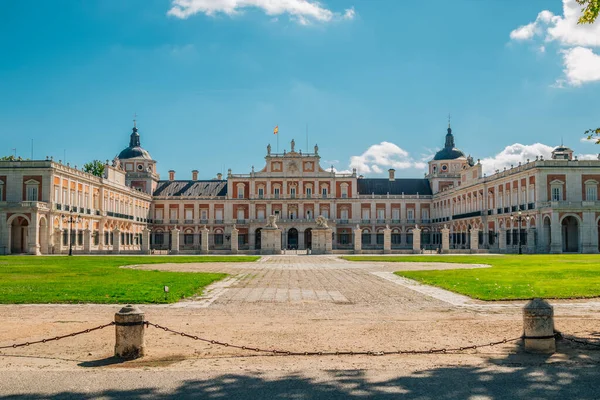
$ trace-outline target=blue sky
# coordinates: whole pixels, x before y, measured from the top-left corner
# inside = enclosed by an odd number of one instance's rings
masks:
[[[423,176],[423,161],[443,144],[449,111],[457,146],[477,158],[488,160],[490,170],[546,151],[563,140],[579,154],[597,154],[600,147],[581,141],[583,130],[599,126],[600,78],[593,66],[600,66],[598,26],[574,28],[569,10],[575,0],[562,0],[414,1],[384,0],[289,0],[287,8],[266,9],[266,0],[153,0],[52,2],[7,0],[0,3],[0,154],[30,156],[33,138],[35,159],[51,155],[78,165],[93,159],[112,159],[128,142],[135,111],[143,145],[157,161],[162,178],[172,168],[180,179],[189,178],[191,169],[199,169],[201,178],[211,178],[223,169],[242,174],[263,166],[267,143],[277,146],[272,127],[279,124],[281,152],[294,137],[298,148],[306,149],[305,131],[308,124],[310,149],[318,142],[324,166],[345,170],[355,167],[370,177],[393,166],[400,176]],[[239,5],[232,12],[224,4]]]

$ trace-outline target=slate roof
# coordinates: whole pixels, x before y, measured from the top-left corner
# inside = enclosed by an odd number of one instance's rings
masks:
[[[153,195],[156,196],[201,197],[220,196],[227,196],[227,180],[203,180],[197,181],[187,180],[185,181],[177,180],[175,181],[159,181],[156,189]]]
[[[403,193],[406,195],[432,195],[431,188],[428,179],[410,178],[396,179],[392,182],[387,178],[363,178],[358,180],[358,193],[362,195],[370,195],[374,193],[376,195],[400,195]]]

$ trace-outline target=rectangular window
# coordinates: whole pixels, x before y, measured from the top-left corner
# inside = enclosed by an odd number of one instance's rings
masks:
[[[274,188],[274,196],[277,200],[279,198],[280,194],[280,188],[276,187],[278,188]]]
[[[216,246],[222,246],[224,242],[223,234],[215,234],[214,237],[214,242]]]
[[[341,189],[341,197],[343,198],[347,198],[348,196],[348,187],[346,186],[342,186]]]
[[[407,218],[409,221],[413,221],[414,219],[414,209],[407,209]]]
[[[193,209],[185,209],[185,220],[193,220]]]
[[[60,190],[58,186],[55,186],[54,191],[54,202],[56,203],[60,203]],[[2,197],[0,195],[0,201]]]
[[[322,196],[323,198],[327,198],[327,189],[328,188],[324,187],[322,189]]]
[[[400,218],[400,214],[399,209],[395,208],[396,209],[392,209],[392,219],[397,220],[401,219]]]
[[[291,198],[295,198],[296,196],[296,188],[292,187],[291,189],[290,187],[290,194]]]
[[[27,186],[27,201],[37,201],[38,199],[38,188],[39,187],[30,185],[31,186]]]
[[[264,220],[265,218],[265,211],[264,209],[261,209],[257,210],[257,219],[260,220]]]
[[[385,210],[383,209],[378,209],[377,212],[377,219],[380,220],[384,220],[385,218]]]
[[[590,185],[586,186],[586,201],[597,201],[597,187],[594,185]],[[1,199],[1,194],[0,197]]]
[[[363,209],[362,212],[362,219],[365,220],[370,220],[370,210],[368,209]]]
[[[154,244],[159,245],[163,245],[164,243],[164,234],[162,233],[156,233],[154,236]]]
[[[163,213],[163,209],[161,208],[157,209],[155,209],[155,219],[158,220],[163,220],[164,216]]]
[[[216,210],[215,211],[215,219],[221,221],[223,220],[223,211],[222,209],[218,209]]]
[[[329,217],[329,209],[322,209],[321,212],[321,214],[324,218],[328,219]],[[346,215],[347,217],[347,214]]]
[[[244,220],[245,218],[245,211],[242,209],[238,209],[237,212],[237,219],[240,220]]]
[[[263,189],[262,187],[258,189],[258,196],[259,198],[263,198],[264,196],[264,187]]]
[[[243,199],[244,197],[244,188],[243,186],[239,186],[238,189],[237,198],[239,199]]]
[[[308,187],[307,189],[306,187],[306,196],[307,198],[311,198],[312,196],[312,188]]]
[[[208,211],[204,209],[202,209],[201,212],[201,219],[203,220],[207,220],[208,218]]]
[[[561,187],[552,187],[552,201],[561,201],[562,199],[562,192]]]
[[[0,180],[0,201],[3,201],[3,192],[4,186]]]
[[[178,210],[176,209],[170,209],[170,219],[173,220],[177,220],[178,218]]]
[[[422,217],[421,215],[422,220],[429,220],[429,210],[427,209],[422,209]]]
[[[342,209],[341,212],[341,219],[344,220],[348,220],[348,210],[346,209]],[[323,210],[326,211],[328,210]]]
[[[184,234],[184,245],[193,245],[194,241],[193,242],[194,236],[193,234]]]

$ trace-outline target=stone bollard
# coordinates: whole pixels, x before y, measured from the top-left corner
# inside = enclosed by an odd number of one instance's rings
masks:
[[[551,354],[555,352],[556,348],[554,332],[553,307],[546,301],[540,298],[535,298],[525,305],[523,312],[524,326],[524,343],[525,351],[535,353],[542,353]]]
[[[115,356],[120,358],[129,359],[134,359],[144,356],[145,350],[145,328],[144,323],[145,315],[137,306],[127,305],[115,314],[116,339],[115,350]]]

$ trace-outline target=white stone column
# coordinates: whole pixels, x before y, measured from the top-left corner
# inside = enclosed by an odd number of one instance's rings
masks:
[[[384,254],[390,254],[391,252],[391,229],[387,225],[383,232],[384,234]]]
[[[583,212],[583,222],[580,231],[580,235],[581,247],[582,253],[598,253],[597,226],[595,222],[595,212]]]
[[[535,253],[536,251],[535,236],[536,238],[535,232],[536,234],[536,228],[528,228],[527,231],[527,252],[530,253]]]
[[[206,255],[209,251],[209,231],[205,225],[201,230],[201,252]]]
[[[85,229],[83,232],[83,250],[85,254],[90,254],[91,252],[91,246],[92,236],[91,238],[92,233],[90,229]]]
[[[507,246],[506,243],[506,230],[505,228],[501,228],[498,233],[498,241],[499,249],[502,250],[506,251]]]
[[[111,251],[115,254],[119,254],[121,249],[121,234],[120,229],[116,228],[112,231],[113,237],[113,251]]]
[[[353,232],[354,232],[354,254],[358,254],[362,253],[362,229],[357,225]]]
[[[412,230],[413,238],[413,252],[417,254],[421,254],[421,229],[417,226]]]
[[[31,213],[31,223],[28,229],[28,250],[30,254],[37,255],[41,254],[40,250],[39,237],[39,228],[38,213]]]
[[[441,243],[442,247],[441,249],[442,253],[447,253],[449,252],[450,236],[450,231],[445,225],[441,230]]]
[[[231,239],[230,245],[231,253],[233,254],[237,254],[238,252],[238,237],[239,231],[234,224],[231,231],[231,235],[230,239]]]
[[[174,227],[171,231],[171,248],[170,253],[173,254],[178,254],[179,252],[180,235],[180,230]]]
[[[562,253],[562,228],[559,221],[559,215],[557,211],[553,211],[551,217],[551,246],[550,253]]]
[[[478,250],[479,248],[479,229],[471,229],[470,234],[470,249],[473,250]]]
[[[141,246],[141,250],[142,254],[150,254],[150,236],[151,230],[145,227],[142,231],[142,236],[141,240],[142,240]]]

